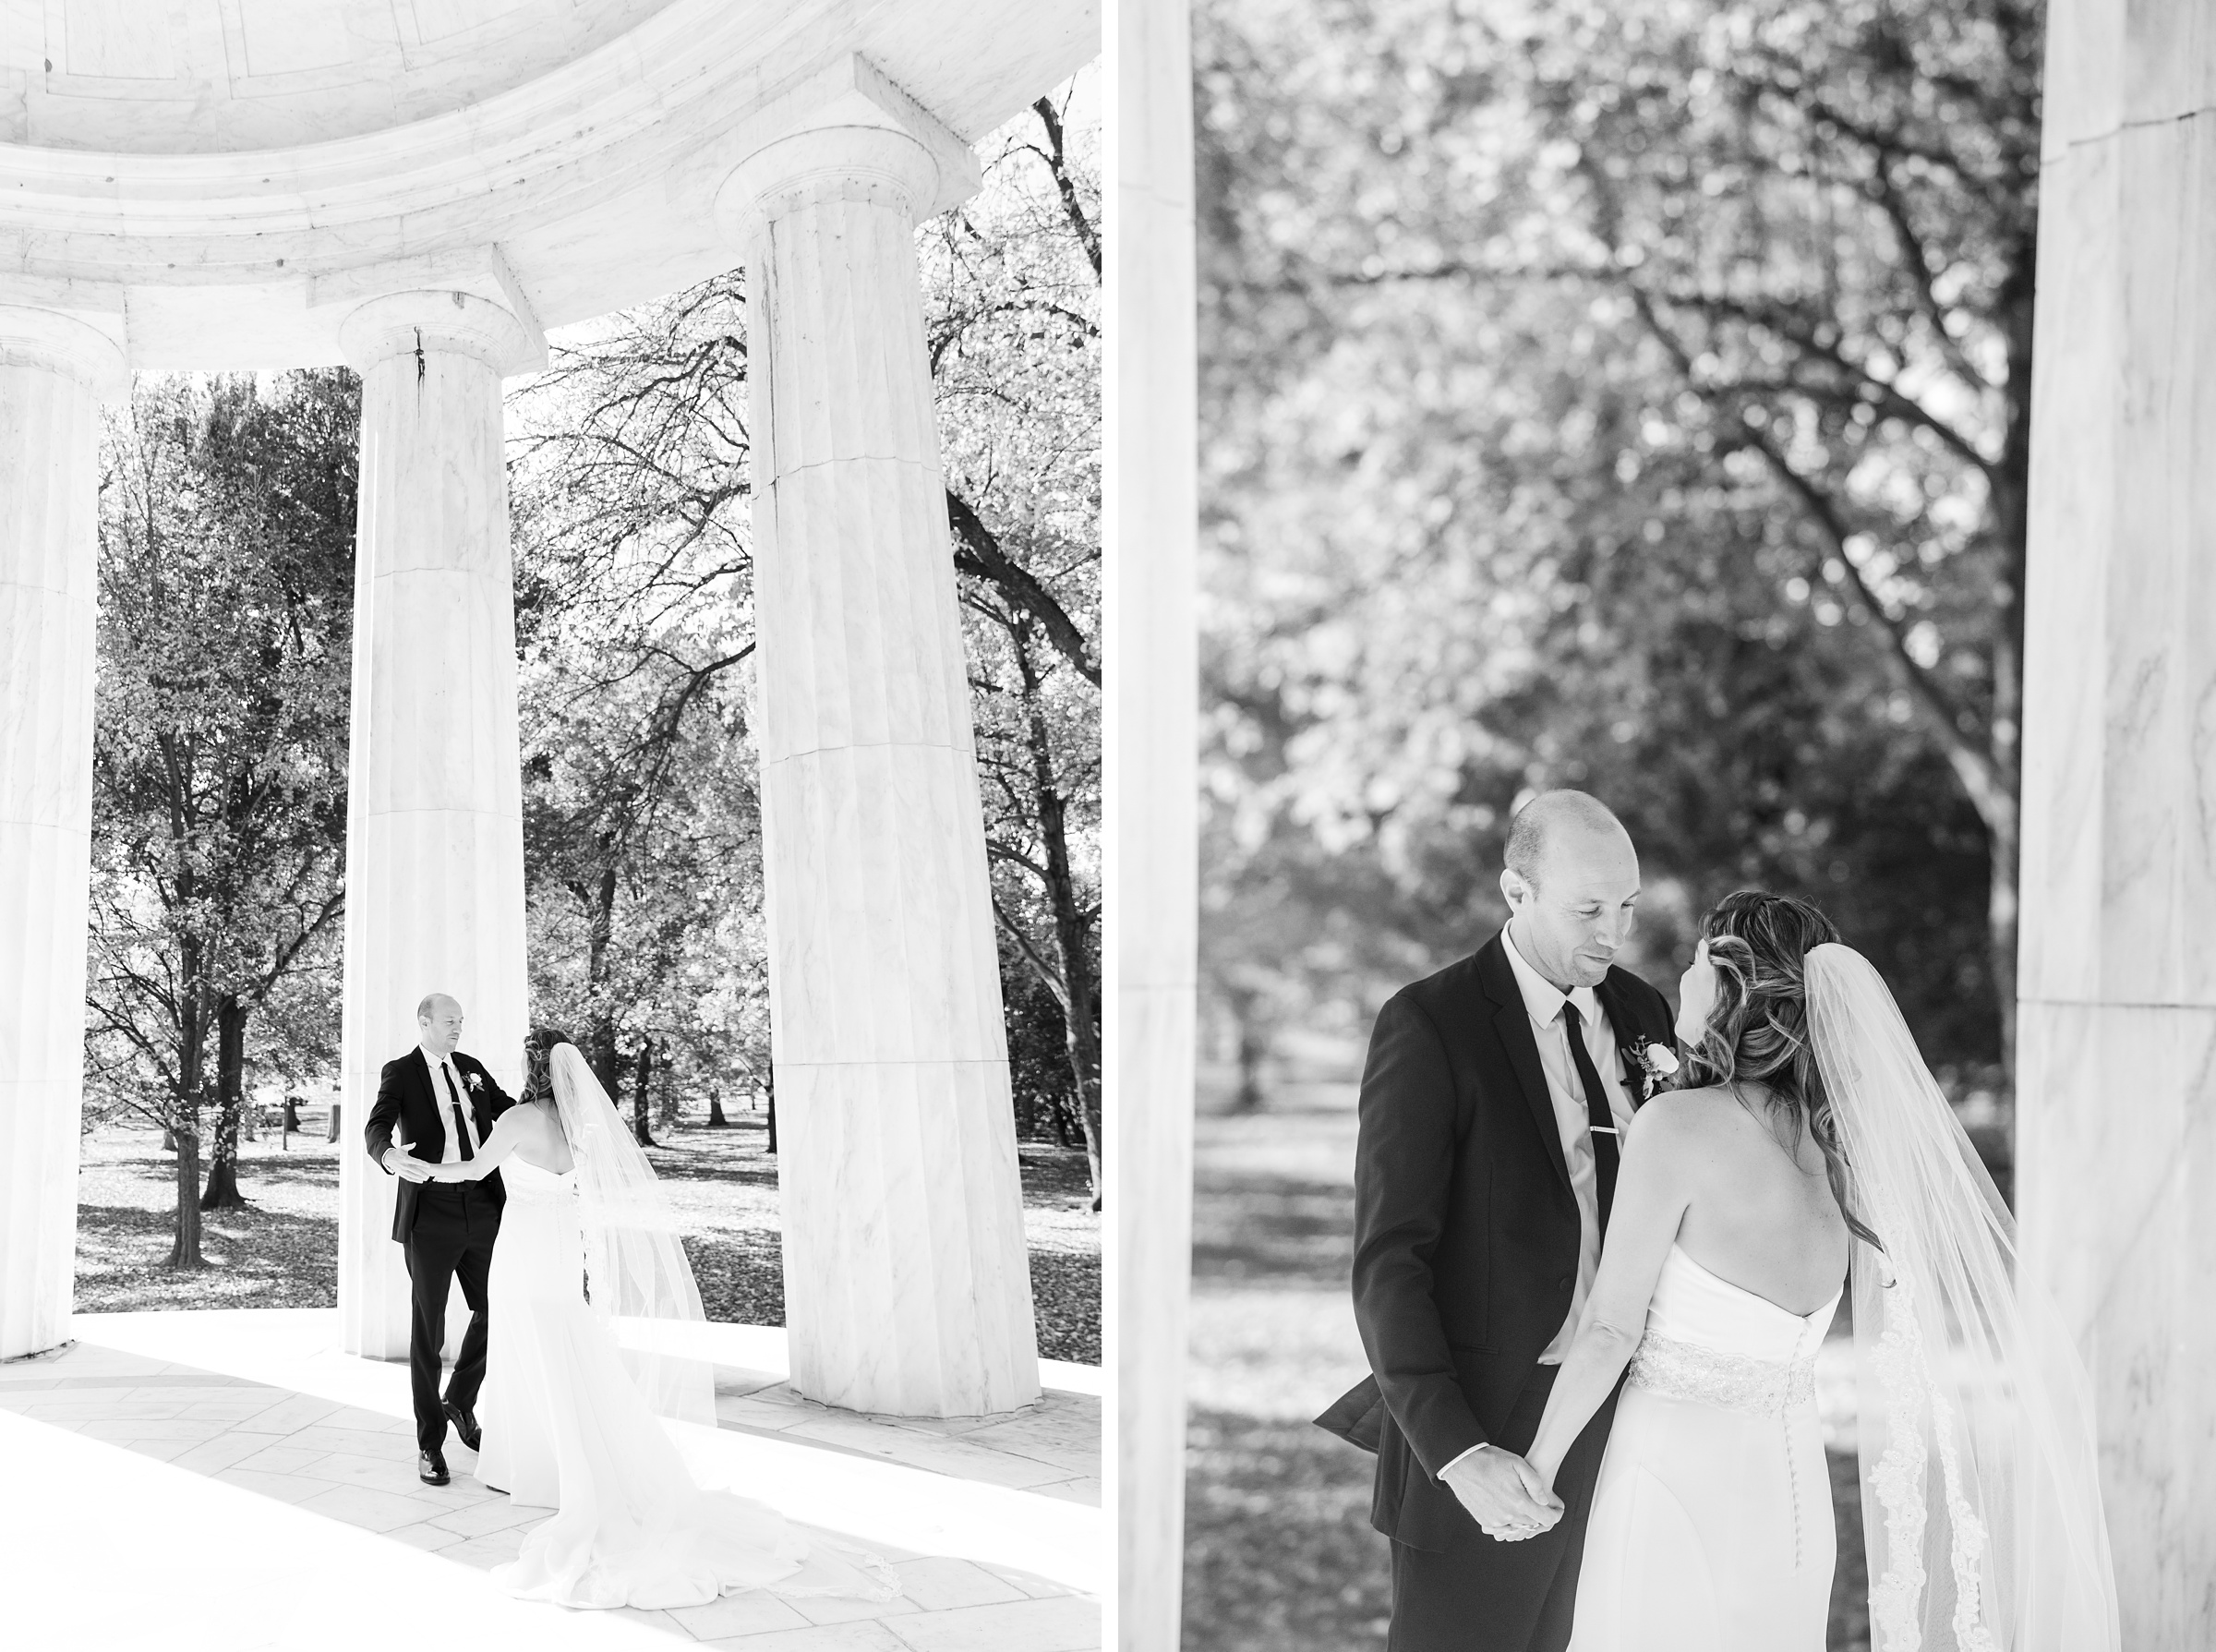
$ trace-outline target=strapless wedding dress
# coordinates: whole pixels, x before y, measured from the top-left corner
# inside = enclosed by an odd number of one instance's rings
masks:
[[[1839,1295],[1813,1313],[1800,1316],[1715,1275],[1673,1244],[1664,1264],[1620,1396],[1595,1490],[1579,1577],[1571,1652],[1824,1652],[1837,1537],[1814,1389],[1814,1357],[1838,1305]]]
[[[489,1272],[490,1324],[487,1372],[477,1408],[482,1430],[477,1477],[518,1501],[559,1511],[526,1535],[517,1561],[493,1570],[494,1579],[516,1594],[577,1607],[655,1609],[704,1604],[732,1589],[757,1586],[786,1595],[890,1598],[899,1592],[897,1577],[879,1561],[806,1537],[766,1504],[695,1485],[674,1442],[627,1373],[607,1327],[586,1304],[575,1172],[555,1176],[512,1157],[500,1168],[507,1196]]]

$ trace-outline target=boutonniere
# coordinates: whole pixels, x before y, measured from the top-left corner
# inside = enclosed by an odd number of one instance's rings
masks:
[[[468,1089],[474,1092],[482,1091],[482,1074],[473,1072],[466,1076],[466,1084]]]
[[[1644,1103],[1668,1079],[1677,1074],[1680,1064],[1673,1049],[1662,1043],[1632,1041],[1622,1045],[1621,1049],[1628,1069],[1636,1069],[1638,1073],[1639,1103]]]

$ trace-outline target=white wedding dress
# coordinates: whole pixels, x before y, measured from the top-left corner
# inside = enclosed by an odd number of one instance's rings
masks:
[[[482,1430],[477,1477],[519,1502],[559,1510],[527,1534],[516,1562],[495,1569],[494,1579],[518,1595],[579,1607],[655,1609],[705,1604],[729,1590],[758,1586],[782,1595],[892,1598],[898,1581],[883,1562],[804,1537],[767,1505],[695,1485],[673,1441],[635,1384],[607,1326],[587,1302],[576,1170],[556,1176],[511,1155],[500,1168],[508,1194],[488,1276],[492,1315],[486,1379],[477,1406]]]
[[[1814,1393],[1814,1357],[1844,1292],[1811,1314],[1797,1315],[1705,1270],[1674,1243],[1666,1258],[1620,1397],[1596,1487],[1579,1576],[1571,1652],[1824,1652],[1836,1548],[1831,1493]]]

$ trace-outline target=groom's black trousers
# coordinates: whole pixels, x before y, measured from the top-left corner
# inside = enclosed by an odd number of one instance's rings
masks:
[[[1569,1643],[1587,1520],[1617,1398],[1611,1393],[1564,1458],[1553,1489],[1565,1503],[1565,1516],[1547,1533],[1517,1542],[1496,1541],[1469,1521],[1465,1534],[1445,1551],[1430,1551],[1391,1542],[1393,1605],[1387,1652],[1563,1652]],[[1536,1434],[1559,1367],[1537,1366],[1494,1442],[1507,1450],[1526,1453]]]
[[[420,1188],[415,1222],[403,1246],[411,1282],[412,1318],[409,1351],[413,1404],[419,1450],[440,1449],[449,1428],[438,1389],[451,1284],[458,1278],[472,1314],[445,1396],[464,1411],[473,1411],[484,1378],[488,1331],[488,1282],[491,1254],[500,1229],[500,1209],[483,1183],[425,1182]]]

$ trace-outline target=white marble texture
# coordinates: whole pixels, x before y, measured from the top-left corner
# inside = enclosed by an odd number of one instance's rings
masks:
[[[121,366],[112,344],[83,322],[0,308],[0,1359],[53,1347],[69,1337],[83,1052],[94,669],[98,398]]]
[[[2027,1268],[2055,1290],[2090,1360],[2102,1433],[2103,1483],[2127,1646],[2170,1652],[2216,1644],[2216,1337],[2206,1282],[2216,1266],[2216,478],[2206,459],[2216,434],[2216,32],[2204,7],[2067,0],[2052,9],[2034,380],[2027,638],[2017,1187]]]
[[[527,1007],[516,667],[500,391],[502,371],[532,351],[530,330],[486,300],[451,292],[389,295],[360,307],[344,330],[364,381],[350,777],[342,1075],[344,1140],[358,1150],[383,1063],[416,1044],[416,1004],[433,990],[455,995],[466,1015],[460,1048],[482,1060],[511,1095],[521,1088]],[[346,1351],[388,1358],[407,1351],[408,1284],[401,1249],[389,1236],[397,1184],[358,1151],[342,1155],[339,1308]]]
[[[923,143],[888,128],[853,127],[781,141],[744,168],[726,210],[746,249],[753,417],[754,532],[763,802],[788,1321],[795,1387],[828,1404],[894,1415],[954,1416],[1009,1411],[1039,1394],[1034,1328],[973,743],[921,310],[912,227],[937,172]]]
[[[1098,0],[45,0],[0,7],[0,302],[60,304],[68,291],[100,291],[126,317],[136,368],[278,368],[339,362],[344,356],[318,284],[371,264],[497,244],[546,326],[584,320],[697,282],[730,267],[711,203],[732,166],[776,134],[759,130],[765,115],[792,130],[826,123],[789,95],[843,60],[859,56],[965,144],[979,139],[1098,54]]]
[[[1189,18],[1187,0],[1125,0],[1107,66],[1113,123],[1108,156],[1112,229],[1107,294],[1112,337],[1103,412],[1114,437],[1105,483],[1104,642],[1115,683],[1103,727],[1109,837],[1103,953],[1113,989],[1106,998],[1108,1207],[1116,1224],[1105,1284],[1111,1321],[1105,1354],[1118,1383],[1114,1458],[1121,1569],[1111,1636],[1123,1652],[1174,1652],[1180,1643],[1187,1314],[1190,1273],[1198,841],[1196,283]]]

